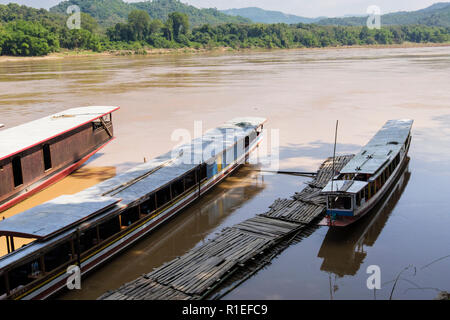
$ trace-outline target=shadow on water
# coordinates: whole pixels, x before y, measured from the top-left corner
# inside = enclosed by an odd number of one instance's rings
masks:
[[[323,262],[320,268],[323,271],[334,275],[340,278],[347,276],[352,276],[356,275],[366,257],[365,246],[373,247],[406,188],[410,179],[411,175],[409,168],[409,158],[404,166],[403,171],[397,183],[392,186],[382,201],[373,209],[371,213],[354,224],[346,228],[330,228],[326,235],[318,254],[318,258],[323,258]]]

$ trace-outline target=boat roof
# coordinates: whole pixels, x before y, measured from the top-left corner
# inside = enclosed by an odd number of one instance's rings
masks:
[[[137,166],[117,176],[107,180],[74,195],[61,197],[35,207],[22,213],[6,219],[0,222],[0,235],[13,235],[39,239],[26,246],[0,258],[0,269],[19,259],[21,259],[75,231],[77,226],[81,223],[92,223],[111,213],[111,209],[125,206],[161,188],[194,169],[201,163],[205,163],[216,157],[216,155],[235,144],[239,140],[243,139],[267,121],[263,118],[236,118],[217,128],[208,131],[201,137],[194,140],[148,162]],[[199,162],[183,163],[183,156],[192,159],[199,154],[203,155]],[[58,219],[60,215],[64,215],[64,219]],[[36,230],[36,225],[44,230]],[[74,219],[69,219],[70,215],[74,215]],[[179,157],[182,150],[184,155]],[[208,156],[211,151],[212,155]]]
[[[18,249],[11,253],[4,256],[0,257],[0,275],[3,268],[7,267],[13,263],[18,261],[35,253],[47,247],[57,243],[68,236],[74,233],[77,228],[73,228],[57,234],[53,237],[49,238],[44,241],[34,241]],[[93,216],[84,222],[76,226],[82,230],[87,229],[91,225],[99,221],[108,216],[116,210],[114,206],[105,211]]]
[[[406,119],[408,120],[389,120],[382,128],[356,156],[341,170],[340,174],[351,174],[355,173],[368,174],[372,175],[379,171],[384,165],[397,156],[409,135],[413,124],[413,120]]]
[[[88,197],[85,195],[65,195],[23,212],[8,218],[0,222],[0,235],[43,240],[48,238],[57,233],[60,233],[68,229],[72,226],[86,220],[91,217],[111,207],[121,200],[109,197]]]
[[[357,194],[358,193],[365,188],[368,184],[368,182],[352,180],[335,180],[332,182],[330,181],[322,191],[324,193],[337,193],[341,192],[353,194]]]
[[[33,121],[14,127],[5,129],[0,131],[0,160],[10,157],[25,150],[63,134],[111,113],[119,109],[118,107],[108,106],[90,106],[88,107],[83,107],[70,109]]]

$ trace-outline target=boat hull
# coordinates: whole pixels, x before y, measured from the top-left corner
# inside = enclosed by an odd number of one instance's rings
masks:
[[[23,191],[17,195],[5,201],[0,204],[0,213],[5,211],[41,191],[56,183],[69,175],[81,167],[85,163],[94,155],[116,138],[112,138],[112,139],[103,144],[99,146],[94,150],[77,161],[59,170],[50,176],[44,178],[39,181],[28,187]]]

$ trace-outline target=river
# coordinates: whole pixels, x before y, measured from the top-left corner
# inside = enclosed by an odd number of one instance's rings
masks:
[[[116,139],[73,175],[0,216],[9,216],[62,194],[74,193],[167,151],[178,143],[170,137],[176,129],[194,130],[194,121],[202,121],[203,129],[212,128],[234,117],[247,115],[267,117],[269,132],[279,132],[280,167],[286,170],[315,171],[321,162],[333,152],[335,121],[339,120],[337,152],[341,154],[356,153],[389,119],[410,118],[415,120],[409,166],[388,204],[359,226],[344,233],[333,232],[324,227],[319,228],[309,237],[285,250],[269,265],[224,298],[233,299],[389,299],[396,276],[404,269],[393,294],[393,299],[434,299],[440,290],[450,291],[450,258],[435,260],[450,255],[450,206],[447,198],[450,190],[450,47],[409,48],[292,50],[115,57],[106,56],[0,62],[0,122],[9,127],[73,107],[92,105],[114,105],[122,108],[114,115]],[[249,165],[171,221],[83,280],[81,291],[65,292],[56,299],[92,299],[159,266],[211,238],[222,229],[265,211],[275,199],[288,197],[305,186],[308,178],[260,173],[257,165]],[[381,267],[382,289],[375,292],[366,288],[367,268],[373,264]]]

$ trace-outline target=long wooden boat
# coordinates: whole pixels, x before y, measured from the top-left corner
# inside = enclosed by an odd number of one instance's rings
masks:
[[[408,184],[411,174],[409,170],[409,156],[401,170],[400,177],[392,187],[387,191],[385,195],[373,209],[363,218],[357,223],[350,228],[330,228],[327,233],[318,254],[318,258],[324,258],[320,270],[342,277],[349,275],[355,275],[359,270],[367,255],[366,247],[373,247],[381,233]]]
[[[0,298],[9,299],[45,299],[65,288],[68,277],[67,268],[72,265],[78,265],[83,276],[123,250],[178,213],[232,173],[247,160],[251,152],[257,148],[263,138],[262,129],[266,120],[261,118],[240,118],[231,121],[220,127],[207,132],[203,137],[195,139],[190,143],[77,194],[58,198],[0,222],[0,233],[11,252],[0,258]],[[31,243],[15,251],[14,240],[18,238],[35,239]]]
[[[403,165],[406,160],[411,141],[411,129],[413,124],[413,120],[390,120],[383,127],[372,139],[341,171],[322,191],[327,200],[327,215],[319,225],[334,227],[345,227],[355,222],[372,210],[377,203],[381,200],[387,191],[399,179]]]
[[[104,107],[97,106],[71,109],[12,128],[0,130],[0,213],[70,174],[113,139],[112,112],[117,111],[118,107]]]

